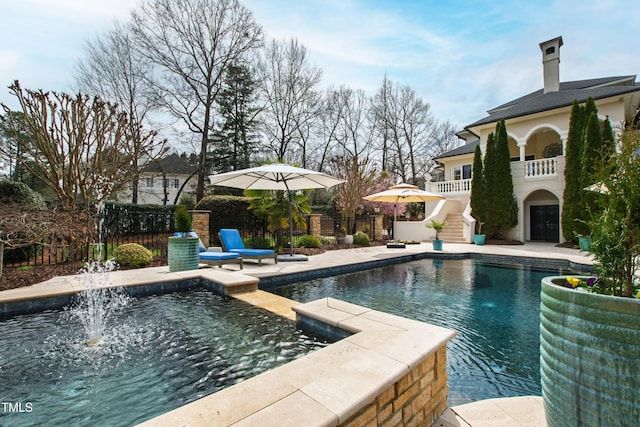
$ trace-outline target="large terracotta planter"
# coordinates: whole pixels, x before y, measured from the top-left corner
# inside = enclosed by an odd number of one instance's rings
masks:
[[[640,400],[637,395],[640,388],[640,300],[602,295],[574,290],[552,283],[565,277],[547,277],[542,280],[540,337],[541,345],[541,383],[548,426],[637,426],[640,419]]]
[[[169,271],[172,272],[190,270],[198,269],[198,260],[199,242],[197,238],[175,237],[169,237],[168,242],[168,257]]]

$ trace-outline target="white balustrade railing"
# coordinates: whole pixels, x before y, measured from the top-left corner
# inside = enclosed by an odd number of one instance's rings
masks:
[[[525,178],[549,177],[553,177],[557,176],[557,165],[556,158],[545,158],[534,160],[526,161],[524,167]]]
[[[461,193],[467,193],[471,191],[471,179],[466,179],[462,180],[458,180],[435,182],[430,182],[430,191],[436,193],[442,194]]]

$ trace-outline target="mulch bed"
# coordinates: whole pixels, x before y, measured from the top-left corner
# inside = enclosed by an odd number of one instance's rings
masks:
[[[0,291],[32,285],[48,280],[56,276],[62,276],[78,274],[81,270],[84,262],[80,261],[62,263],[49,265],[38,265],[31,268],[19,267],[4,267],[0,279]],[[154,257],[151,263],[145,267],[151,267],[167,265],[167,257]],[[121,271],[132,267],[120,267]]]

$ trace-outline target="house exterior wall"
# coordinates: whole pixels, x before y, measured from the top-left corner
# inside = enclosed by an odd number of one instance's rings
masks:
[[[523,159],[528,158],[539,160],[544,158],[543,151],[547,145],[560,142],[565,152],[571,110],[571,106],[563,108],[541,112],[507,120],[506,125],[511,156],[521,160],[511,162],[512,175],[514,187],[514,195],[518,203],[519,215],[518,225],[510,232],[513,238],[524,241],[531,240],[529,211],[532,205],[558,205],[561,218],[565,183],[564,173],[566,161],[564,155],[556,156],[552,162],[553,174],[541,176],[528,176],[526,167],[533,167]],[[635,111],[634,95],[628,95],[600,100],[596,101],[599,119],[604,121],[608,116],[616,135],[621,133],[623,124],[629,111]],[[454,167],[473,163],[473,156],[469,154],[439,159],[444,167],[445,181],[454,181]],[[480,137],[480,146],[484,157],[489,133],[495,132],[496,123],[491,123],[471,128],[472,132]],[[462,209],[468,206],[470,192],[445,194],[448,199],[453,198],[459,201]],[[442,185],[437,186],[432,183],[431,190],[437,192],[437,188],[447,188]],[[563,241],[561,221],[559,227],[559,240]]]
[[[158,173],[144,173],[140,175],[138,186],[138,204],[165,204],[165,189],[162,181],[166,177],[168,184],[166,190],[166,204],[173,204],[180,188],[189,175],[181,174],[167,174],[163,175]],[[191,180],[183,190],[182,194],[189,193],[195,193],[195,180]],[[150,182],[151,178],[153,181],[153,185],[149,187]]]
[[[556,176],[530,177],[526,177],[524,168],[526,163],[521,161],[511,163],[512,176],[514,191],[518,206],[518,224],[512,231],[516,239],[523,241],[531,240],[530,235],[530,222],[529,214],[530,206],[535,205],[558,205],[561,213],[562,212],[563,198],[565,183],[564,174],[566,161],[564,156],[555,157],[557,168]],[[559,239],[562,235],[561,221],[559,227]]]

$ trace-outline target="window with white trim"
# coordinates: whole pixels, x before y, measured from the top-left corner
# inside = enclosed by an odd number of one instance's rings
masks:
[[[471,179],[472,171],[472,165],[468,164],[469,165],[454,166],[453,169],[453,180],[470,179]]]

